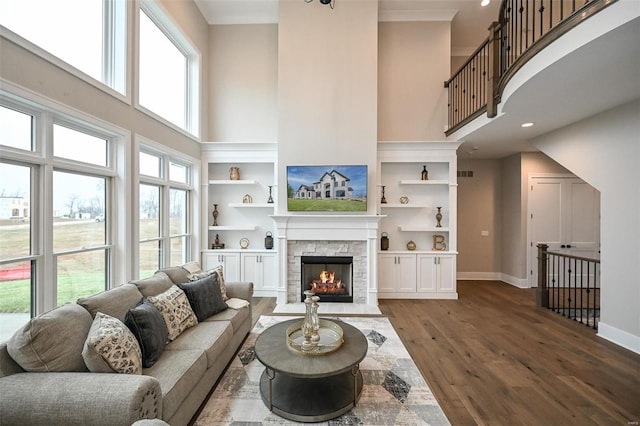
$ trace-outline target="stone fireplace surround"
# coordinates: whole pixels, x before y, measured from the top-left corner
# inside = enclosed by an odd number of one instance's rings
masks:
[[[332,256],[353,256],[353,304],[378,306],[377,289],[377,261],[378,225],[382,216],[372,215],[299,215],[274,215],[279,251],[278,249],[280,278],[277,293],[277,305],[299,303],[301,256],[305,255]]]

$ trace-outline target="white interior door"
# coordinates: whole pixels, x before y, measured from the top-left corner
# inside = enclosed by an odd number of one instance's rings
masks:
[[[600,195],[598,191],[578,178],[561,176],[551,177],[530,177],[528,204],[529,208],[528,233],[530,237],[528,260],[530,283],[531,287],[537,287],[537,244],[544,243],[549,246],[549,250],[589,258],[598,257],[600,244]],[[575,270],[570,273],[575,275]]]

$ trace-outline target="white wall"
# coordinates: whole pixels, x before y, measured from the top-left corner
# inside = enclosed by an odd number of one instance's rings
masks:
[[[278,26],[274,23],[260,25],[210,25],[209,36],[209,120],[209,133],[205,140],[214,142],[257,141],[278,141],[277,81],[278,69]]]
[[[640,161],[640,100],[630,103],[534,139],[531,143],[601,192],[601,304],[602,308],[599,335],[640,353],[640,190],[638,172]]]
[[[378,62],[379,70],[378,93],[378,139],[382,141],[444,141],[444,129],[447,122],[447,107],[448,93],[443,83],[450,78],[450,59],[451,45],[450,22],[381,22],[379,26],[379,55]]]
[[[376,168],[377,132],[377,69],[378,39],[377,2],[355,0],[341,2],[333,9],[318,2],[282,1],[279,6],[278,51],[278,122],[279,200],[286,200],[286,166],[305,164],[325,165],[338,164],[367,164],[369,169],[369,189],[374,188]],[[368,197],[368,213],[375,213],[374,197]],[[286,213],[286,203],[279,203],[279,213]]]

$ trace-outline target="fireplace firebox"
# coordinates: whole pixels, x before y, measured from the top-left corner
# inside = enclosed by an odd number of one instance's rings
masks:
[[[320,296],[320,302],[338,302],[353,303],[352,287],[353,275],[353,257],[347,256],[301,256],[301,302],[305,299],[304,291],[310,290]]]

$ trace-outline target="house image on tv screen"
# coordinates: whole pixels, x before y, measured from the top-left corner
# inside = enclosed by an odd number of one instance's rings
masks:
[[[319,180],[310,185],[301,185],[295,193],[293,198],[300,199],[351,199],[353,195],[353,189],[350,185],[350,178],[340,173],[334,169],[330,172],[326,172],[321,176]]]

